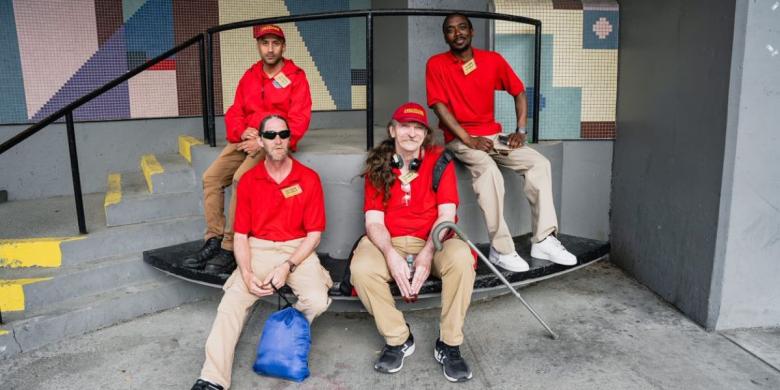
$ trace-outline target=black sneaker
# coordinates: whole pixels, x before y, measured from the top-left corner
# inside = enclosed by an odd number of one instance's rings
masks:
[[[410,334],[408,338],[402,345],[396,346],[385,345],[380,356],[374,366],[375,370],[384,373],[396,373],[402,369],[404,359],[414,353],[415,349],[413,336],[410,331]]]
[[[202,248],[196,253],[185,258],[182,262],[182,266],[194,269],[201,269],[206,265],[207,261],[216,255],[221,248],[221,239],[217,237],[212,237],[206,241]]]
[[[218,385],[201,379],[198,379],[195,383],[191,389],[192,390],[224,390],[223,386]]]
[[[463,382],[472,378],[472,372],[465,361],[460,354],[459,346],[450,346],[437,339],[435,346],[434,354],[435,360],[443,365],[443,373],[446,379],[452,382]]]
[[[211,274],[231,274],[236,268],[236,262],[232,251],[225,250],[220,248],[219,252],[210,259],[208,261],[204,268],[204,272]]]

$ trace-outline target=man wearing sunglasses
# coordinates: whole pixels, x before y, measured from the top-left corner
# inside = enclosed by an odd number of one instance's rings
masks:
[[[232,366],[236,344],[251,306],[261,297],[274,294],[272,285],[279,288],[287,284],[298,298],[294,307],[303,313],[310,323],[328,308],[331,301],[327,294],[332,282],[328,272],[321,265],[315,251],[326,224],[324,198],[320,179],[316,172],[290,157],[289,150],[293,133],[282,116],[272,115],[265,118],[260,125],[260,136],[251,140],[264,148],[264,160],[242,177],[237,187],[237,211],[235,217],[235,251],[238,267],[223,286],[224,294],[205,347],[206,359],[199,377],[192,390],[222,390],[230,387]]]
[[[293,151],[308,128],[311,116],[311,98],[309,86],[305,73],[290,60],[283,57],[286,46],[284,31],[276,25],[263,25],[252,28],[261,60],[250,68],[239,81],[233,104],[225,114],[227,145],[203,175],[204,207],[207,229],[204,237],[205,243],[201,250],[182,261],[184,266],[215,274],[232,272],[236,265],[233,253],[233,233],[232,228],[236,207],[236,184],[244,173],[264,159],[264,151],[257,139],[259,123],[268,113],[275,112],[282,113],[289,121],[290,147]],[[224,190],[234,184],[226,222],[224,211]]]

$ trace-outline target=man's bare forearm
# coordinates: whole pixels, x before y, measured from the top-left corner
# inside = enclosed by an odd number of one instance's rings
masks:
[[[467,143],[470,137],[468,133],[458,122],[454,116],[449,110],[443,103],[437,103],[433,105],[433,109],[435,113],[439,119],[446,127],[452,131],[455,136],[463,142]]]
[[[251,252],[247,234],[235,233],[234,236],[234,253],[237,264],[242,273],[251,273],[253,272],[251,264]]]
[[[321,236],[321,232],[317,231],[318,232],[311,232],[307,233],[307,235],[289,258],[289,261],[293,263],[297,266],[304,262],[314,251],[320,242]]]
[[[394,250],[390,234],[385,225],[376,223],[370,223],[366,225],[366,232],[369,239],[385,256],[386,259],[390,250]]]
[[[514,97],[515,103],[517,123],[517,128],[525,129],[527,124],[527,98],[525,92],[523,92]]]

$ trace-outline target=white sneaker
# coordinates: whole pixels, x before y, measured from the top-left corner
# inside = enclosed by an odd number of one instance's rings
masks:
[[[529,270],[529,266],[526,262],[516,251],[506,254],[498,253],[491,245],[489,257],[490,262],[509,271],[516,272],[524,272]]]
[[[577,264],[577,260],[575,256],[566,249],[555,236],[550,235],[540,242],[532,244],[531,255],[534,258],[548,260],[555,263],[568,266],[572,266]]]

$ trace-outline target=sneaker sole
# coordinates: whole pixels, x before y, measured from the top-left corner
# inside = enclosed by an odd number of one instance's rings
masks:
[[[445,369],[441,356],[438,351],[434,347],[434,357],[437,362],[441,365],[442,365],[442,372],[444,376],[448,381],[457,383],[458,382],[464,382],[469,380],[473,378],[473,373],[469,373],[468,377],[464,378],[456,379],[458,378],[453,378],[447,375]]]
[[[563,261],[557,260],[546,254],[542,253],[536,252],[532,249],[531,253],[531,257],[544,260],[550,261],[557,264],[567,266],[572,266],[577,264],[577,262],[576,257],[573,263],[568,263]]]
[[[505,266],[492,260],[490,260],[491,264],[492,264],[505,270],[512,272],[524,272],[529,271],[530,267],[529,265],[525,268],[520,269],[512,268]]]
[[[376,371],[383,373],[391,374],[394,373],[399,372],[403,367],[404,362],[405,358],[411,356],[415,351],[415,345],[413,344],[404,354],[402,358],[401,364],[398,368],[390,370],[383,370],[379,369],[376,365],[374,367]]]

